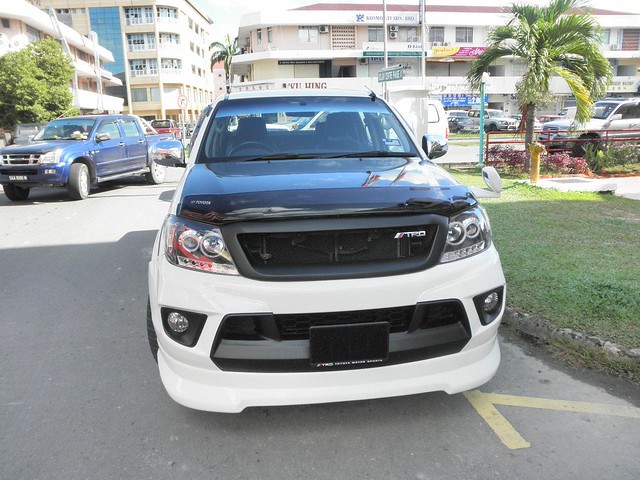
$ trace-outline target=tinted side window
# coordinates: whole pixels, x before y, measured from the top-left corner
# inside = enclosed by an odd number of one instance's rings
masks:
[[[121,137],[120,131],[115,121],[109,121],[102,124],[99,129],[97,133],[109,133],[111,139],[120,139]]]
[[[122,125],[125,135],[125,137],[131,138],[132,137],[137,137],[141,136],[141,134],[138,129],[136,122],[133,120],[124,120],[122,121]]]

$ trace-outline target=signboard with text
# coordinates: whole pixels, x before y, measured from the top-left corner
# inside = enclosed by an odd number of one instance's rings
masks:
[[[399,65],[398,66],[390,67],[381,69],[378,73],[378,82],[384,82],[396,80],[402,80],[404,76],[403,66]]]

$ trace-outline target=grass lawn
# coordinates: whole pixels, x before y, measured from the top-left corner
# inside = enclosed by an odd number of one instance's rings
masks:
[[[538,188],[503,178],[504,189],[500,199],[483,199],[482,203],[489,212],[495,244],[499,251],[507,282],[507,302],[510,307],[536,315],[552,325],[562,328],[570,328],[588,335],[594,335],[628,348],[640,348],[640,202],[607,195],[582,192],[568,193]],[[479,173],[450,172],[464,184],[480,186],[484,185]]]

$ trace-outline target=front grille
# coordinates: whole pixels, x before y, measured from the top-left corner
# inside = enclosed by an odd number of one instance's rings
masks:
[[[221,370],[255,372],[300,372],[317,370],[310,362],[310,327],[362,324],[389,323],[389,358],[383,365],[400,364],[453,354],[462,350],[471,337],[470,325],[462,303],[456,300],[445,300],[406,306],[378,309],[319,313],[275,314],[268,313],[228,315],[223,320],[210,353],[210,358]],[[335,366],[335,369],[376,367],[382,364],[373,363],[356,366]]]
[[[0,168],[0,175],[37,175],[38,173],[37,169],[25,170],[27,169],[4,169]]]
[[[375,262],[408,258],[422,257],[426,258],[429,254],[436,230],[435,226],[417,226],[333,231],[292,232],[282,233],[251,233],[239,234],[238,239],[244,252],[252,266],[324,265],[346,263]]]
[[[556,126],[552,126],[544,125],[543,127],[543,131],[558,131],[559,129],[560,128]]]
[[[30,155],[16,154],[3,154],[2,165],[37,165],[40,158],[39,154]]]
[[[296,339],[307,339],[309,335],[309,329],[313,326],[322,326],[387,321],[390,326],[390,333],[407,331],[414,314],[415,307],[398,307],[384,309],[338,312],[299,314],[282,314],[274,316],[280,336],[283,340]]]

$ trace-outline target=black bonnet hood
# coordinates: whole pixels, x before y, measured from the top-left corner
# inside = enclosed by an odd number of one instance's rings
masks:
[[[300,217],[320,217],[371,214],[407,214],[430,213],[451,216],[477,203],[468,188],[460,184],[441,168],[418,159],[394,158],[336,158],[332,159],[309,159],[237,162],[195,165],[188,171],[181,202],[178,206],[178,215],[213,224],[220,224],[237,221]]]

